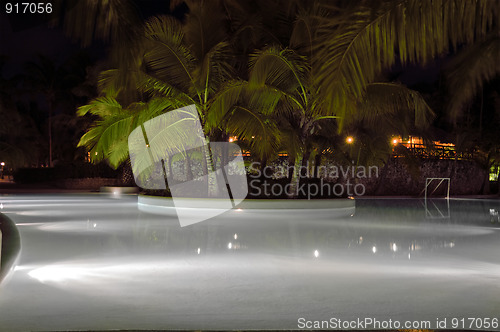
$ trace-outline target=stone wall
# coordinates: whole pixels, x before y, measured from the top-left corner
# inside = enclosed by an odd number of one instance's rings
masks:
[[[83,190],[98,190],[104,186],[113,186],[120,185],[120,180],[116,179],[102,178],[84,178],[80,179],[67,179],[59,181],[57,184],[58,187],[66,189]]]
[[[486,171],[482,169],[473,161],[456,160],[421,160],[419,165],[409,166],[399,159],[391,159],[385,166],[380,169],[378,181],[370,181],[367,185],[367,194],[378,195],[420,195],[425,187],[426,178],[450,178],[450,195],[471,195],[480,194],[481,188],[486,175]],[[442,189],[437,189],[436,194],[444,194],[444,189],[447,183],[442,183]],[[429,189],[434,190],[437,181],[430,184]]]
[[[426,178],[450,178],[450,195],[473,195],[480,194],[486,171],[480,168],[475,162],[462,160],[419,160],[409,165],[401,158],[392,158],[383,166],[377,168],[377,173],[370,171],[368,166],[363,169],[368,176],[353,176],[355,165],[340,166],[330,162],[323,165],[319,172],[324,181],[334,184],[340,184],[345,185],[349,180],[349,184],[362,184],[365,188],[364,195],[378,195],[382,196],[399,195],[419,196],[425,187]],[[287,172],[288,163],[287,159],[283,158],[268,164],[267,168],[271,168],[266,174],[269,181],[283,186],[288,183]],[[171,164],[176,180],[185,181],[185,162],[177,161]],[[250,160],[246,160],[249,184],[255,178],[260,166],[257,162],[253,167]],[[193,176],[199,176],[203,173],[201,161],[191,160],[191,167]],[[443,196],[448,183],[443,183],[440,189],[435,192],[435,196]],[[303,182],[317,183],[318,179],[305,178]],[[434,189],[437,182],[430,185],[430,192]],[[278,196],[268,198],[286,198],[285,194]],[[311,169],[310,176],[314,173]]]
[[[425,187],[426,178],[450,178],[450,195],[475,195],[481,193],[482,185],[486,175],[486,171],[482,169],[473,161],[457,160],[421,160],[416,163],[409,165],[402,159],[390,159],[385,165],[378,168],[378,176],[374,176],[375,172],[368,172],[369,167],[359,168],[364,170],[366,174],[370,173],[370,176],[353,176],[354,171],[349,172],[347,176],[342,176],[342,169],[346,170],[350,169],[351,165],[342,166],[331,163],[326,164],[327,172],[332,172],[332,168],[338,170],[338,177],[327,176],[324,172],[319,172],[327,182],[345,184],[349,181],[352,184],[363,184],[365,189],[364,195],[379,195],[383,196],[396,195],[402,195],[417,196],[422,194]],[[433,195],[440,196],[446,194],[447,182],[443,182]],[[272,167],[286,167],[287,161],[277,161],[272,164]],[[429,185],[429,190],[433,191],[439,181],[435,181]],[[311,179],[303,179],[306,181],[311,181]]]

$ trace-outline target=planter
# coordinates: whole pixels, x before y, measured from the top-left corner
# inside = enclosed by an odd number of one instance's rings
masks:
[[[170,198],[139,195],[138,200],[139,211],[171,217],[177,217],[180,212],[185,219],[189,214],[195,219],[199,219],[204,216],[217,216],[223,218],[229,218],[233,219],[248,216],[258,216],[273,214],[273,218],[281,214],[285,219],[308,218],[314,214],[314,218],[328,218],[349,217],[353,215],[355,211],[355,199],[334,199],[300,200],[296,199],[280,200],[275,199],[269,200],[257,200],[247,199],[235,207],[228,209],[226,200],[218,199],[196,198],[176,198],[174,206],[174,200]]]

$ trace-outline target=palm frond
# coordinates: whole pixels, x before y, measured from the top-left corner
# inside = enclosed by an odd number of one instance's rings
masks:
[[[121,105],[113,98],[101,97],[91,102],[91,104],[81,107],[78,111],[80,116],[90,113],[100,117],[92,126],[81,138],[77,146],[83,146],[89,151],[93,162],[98,162],[106,159],[112,167],[116,168],[128,158],[128,137],[133,130],[150,120],[166,112],[166,111],[180,107],[179,103],[175,98],[173,101],[167,98],[155,98],[146,103],[142,102],[137,102],[129,105],[128,109],[122,109]]]
[[[317,40],[317,30],[320,25],[329,15],[329,10],[316,1],[312,1],[309,8],[299,10],[296,15],[293,25],[293,29],[291,33],[289,47],[304,56],[308,56],[310,60],[313,58],[313,54],[315,50],[314,46]]]
[[[209,129],[214,128],[222,128],[227,118],[235,108],[240,107],[247,108],[264,116],[269,116],[275,113],[280,100],[284,99],[287,95],[275,88],[268,86],[251,87],[247,81],[240,80],[236,80],[228,83],[221,88],[219,93],[214,97],[210,105],[206,124]]]
[[[307,104],[306,88],[308,71],[308,65],[305,57],[299,55],[292,50],[288,49],[281,49],[278,47],[270,47],[262,51],[257,52],[250,57],[250,71],[249,83],[253,86],[261,86],[266,85],[275,87],[286,92],[291,92],[299,89],[304,104]]]
[[[128,134],[118,136],[114,136],[114,132],[119,132],[130,133],[133,126],[134,118],[128,118],[116,123],[106,131],[103,134],[95,150],[98,151],[104,151],[104,147],[108,149],[104,155],[104,157],[112,168],[116,169],[128,159],[129,155]]]
[[[172,17],[164,16],[159,16],[151,19],[145,24],[145,35],[150,41],[146,46],[145,61],[151,75],[171,85],[182,92],[192,95],[200,95],[200,89],[193,74],[197,60],[183,41],[184,35],[181,24]]]
[[[435,116],[433,112],[419,93],[400,84],[392,83],[372,83],[367,86],[365,95],[358,105],[356,113],[349,120],[362,121],[368,124],[374,128],[390,127],[394,131],[402,134],[406,134],[413,128],[421,129],[429,126],[432,122]]]
[[[121,104],[126,105],[140,99],[140,95],[136,88],[140,75],[140,71],[136,68],[135,70],[129,67],[126,73],[122,70],[118,69],[111,69],[103,71],[99,74],[98,85],[98,91],[103,95],[119,100]]]
[[[181,109],[174,112],[166,112],[143,123],[136,129],[129,140],[129,145],[132,152],[134,163],[134,171],[146,169],[152,163],[179,154],[184,155],[187,151],[197,147],[204,146],[203,132],[199,121],[197,117],[193,115],[192,110]],[[159,99],[154,105],[150,105],[151,110],[163,103]]]
[[[227,41],[228,37],[226,31],[227,24],[225,15],[216,1],[212,1],[206,3],[202,2],[192,2],[189,6],[189,13],[186,18],[186,21],[184,25],[184,31],[186,39],[186,43],[195,57],[201,62],[211,50],[219,43]]]
[[[288,157],[294,160],[299,155],[303,153],[305,148],[304,143],[301,139],[297,133],[297,129],[292,127],[291,127],[289,123],[281,123],[279,129],[280,127],[280,136],[281,138],[280,143],[281,143],[278,149],[280,151],[287,151]]]
[[[126,159],[128,155],[123,153],[126,149],[128,135],[134,127],[134,117],[132,113],[128,112],[119,112],[121,113],[106,116],[103,120],[97,121],[94,126],[81,137],[78,146],[83,146],[89,151],[93,162],[99,162],[106,158],[112,167],[116,168]]]
[[[150,100],[146,103],[142,103],[138,104],[136,110],[132,110],[137,114],[137,125],[140,125],[160,115],[172,110],[179,109],[186,106],[189,100],[183,100],[179,98],[174,98],[158,97]]]
[[[231,64],[231,62],[233,55],[230,47],[227,42],[220,42],[212,47],[204,56],[203,60],[197,67],[195,74],[198,80],[197,85],[204,88],[204,102],[206,103],[210,96],[224,83],[230,80],[234,77],[234,70]]]
[[[482,43],[476,44],[460,53],[448,66],[448,85],[451,98],[448,105],[448,114],[452,120],[456,120],[459,116],[463,114],[464,107],[469,104],[476,94],[482,90],[483,85],[494,78],[500,76],[500,61],[498,60],[500,56],[500,35],[495,33]]]
[[[157,97],[166,98],[172,100],[177,100],[184,105],[181,106],[189,105],[197,102],[187,94],[177,89],[173,86],[166,82],[158,79],[152,76],[145,73],[140,73],[140,77],[137,84],[137,89],[140,91],[145,92],[155,98]]]
[[[63,22],[65,32],[71,37],[80,41],[82,47],[86,47],[90,45],[94,39],[99,39],[106,42],[117,42],[126,37],[132,38],[132,32],[139,23],[139,19],[133,4],[131,0],[104,0],[100,1],[88,0],[77,1],[70,8],[65,8]],[[58,7],[56,3],[54,10],[62,10],[64,7]],[[72,2],[61,2],[59,6],[67,5]]]
[[[222,125],[222,121],[233,108],[233,107],[239,103],[242,98],[243,91],[248,88],[248,82],[243,80],[234,80],[225,84],[211,102],[209,106],[205,124],[208,130],[218,128]]]
[[[485,35],[498,21],[500,10],[500,2],[485,0],[471,1],[449,0],[403,0],[401,1],[386,1],[374,12],[370,7],[361,5],[344,14],[344,23],[339,23],[337,18],[322,26],[322,40],[318,45],[318,55],[314,60],[318,65],[317,79],[324,97],[329,99],[331,106],[329,111],[344,117],[350,110],[349,99],[357,99],[362,96],[368,84],[373,82],[382,70],[389,67],[399,61],[403,63],[424,63],[428,60],[444,53],[462,43],[471,42]]]
[[[277,107],[279,103],[283,98],[285,94],[281,91],[271,86],[251,87],[249,83],[247,88],[243,91],[244,93],[243,98],[240,103],[266,116],[269,116],[277,113]]]
[[[122,107],[120,103],[114,98],[110,97],[100,97],[93,100],[88,104],[78,108],[77,113],[78,116],[83,116],[88,113],[98,116],[102,118],[118,113],[122,112]]]
[[[273,119],[254,110],[243,106],[235,106],[225,123],[225,127],[228,132],[238,136],[239,139],[243,139],[249,142],[251,151],[260,159],[271,159],[277,152],[280,145],[280,133]]]

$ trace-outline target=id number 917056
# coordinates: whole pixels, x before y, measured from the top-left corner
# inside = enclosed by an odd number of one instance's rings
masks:
[[[451,319],[451,327],[454,329],[460,328],[458,329],[491,329],[489,328],[497,329],[499,326],[499,322],[498,318],[460,318],[462,319],[456,318]]]
[[[48,14],[52,13],[53,8],[52,7],[52,3],[48,2],[49,3],[39,2],[40,3],[32,2],[15,2],[11,3],[9,2],[5,4],[5,13],[10,14],[42,14],[46,13]]]

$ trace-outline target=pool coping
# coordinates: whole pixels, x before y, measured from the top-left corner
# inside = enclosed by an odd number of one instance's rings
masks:
[[[236,209],[259,210],[281,209],[290,210],[319,209],[327,209],[350,208],[355,206],[355,199],[351,198],[342,198],[338,199],[317,199],[313,200],[297,199],[278,199],[260,200],[246,199],[233,208]],[[227,205],[227,200],[214,198],[176,198],[177,208],[217,209],[224,209]],[[176,208],[172,197],[162,197],[138,194],[138,204],[163,207],[168,208]]]
[[[158,197],[139,194],[137,200],[137,204],[139,211],[151,214],[159,215],[176,218],[182,218],[181,226],[185,226],[217,216],[222,219],[227,218],[233,219],[237,213],[238,214],[266,216],[273,214],[275,218],[281,216],[286,219],[290,219],[289,213],[293,215],[291,219],[298,218],[308,218],[313,214],[319,214],[331,217],[339,217],[352,215],[355,211],[355,199],[307,200],[290,199],[280,200],[245,200],[233,207],[228,204],[228,200],[223,199],[193,198],[176,198],[174,206],[174,200],[170,197]]]

